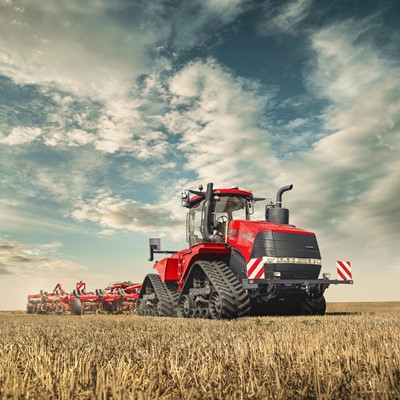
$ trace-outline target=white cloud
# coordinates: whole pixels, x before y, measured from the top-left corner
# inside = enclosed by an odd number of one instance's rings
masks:
[[[258,27],[261,34],[296,34],[299,24],[308,16],[313,0],[291,0],[287,2],[280,3],[280,6],[276,6],[270,1],[264,3],[264,9],[265,21]]]
[[[221,17],[224,22],[229,22],[236,18],[239,14],[246,10],[249,5],[249,1],[245,0],[246,1],[240,0],[206,0],[201,3],[204,5],[205,9],[216,14]]]
[[[184,49],[188,49],[194,46],[206,43],[210,43],[210,37],[221,29],[220,28],[232,22],[241,14],[245,12],[252,7],[251,1],[247,0],[193,0],[180,2],[180,7],[175,9],[169,19],[171,23],[171,30],[169,39],[173,47],[179,50]]]
[[[348,102],[352,103],[364,93],[372,88],[386,76],[385,71],[390,69],[390,65],[385,65],[387,61],[370,42],[361,40],[361,36],[368,29],[367,22],[351,20],[328,26],[315,33],[312,37],[312,46],[318,56],[314,75],[310,77],[310,83],[320,94],[328,97],[332,102],[339,103]]]
[[[0,137],[0,143],[10,145],[18,145],[23,144],[30,143],[34,141],[39,138],[42,134],[42,130],[39,128],[35,128],[20,126],[12,128],[12,132],[5,136]]]
[[[126,95],[108,102],[98,122],[97,131],[97,137],[94,143],[95,148],[100,151],[107,153],[114,153],[117,151],[123,151],[131,154],[141,160],[145,159],[162,157],[165,153],[167,148],[167,139],[164,133],[153,129],[152,124],[147,121],[149,115],[140,111],[139,107],[146,105],[146,99],[140,100],[140,93],[137,93],[137,98],[133,100]]]
[[[306,124],[307,124],[308,120],[303,118],[296,118],[296,119],[289,121],[287,125],[287,128],[292,129],[294,129],[302,126]]]
[[[75,147],[81,146],[93,143],[96,139],[96,135],[87,132],[81,129],[74,129],[67,131],[53,131],[49,133],[44,141],[45,144],[49,146],[57,146],[65,144],[68,146]]]
[[[162,232],[166,233],[174,231],[179,221],[174,220],[168,208],[163,205],[153,205],[139,202],[132,200],[127,200],[112,196],[105,191],[100,190],[97,196],[91,200],[78,202],[76,210],[72,211],[72,217],[80,221],[89,221],[94,222],[105,228],[120,229],[146,233],[153,232]],[[106,234],[111,232],[109,230],[105,230]]]
[[[110,229],[104,229],[102,230],[97,233],[99,236],[110,237],[115,236],[116,234],[116,230]]]
[[[165,116],[164,123],[171,132],[180,136],[178,148],[186,158],[185,168],[189,171],[195,171],[199,178],[204,182],[212,181],[217,184],[232,185],[237,184],[242,185],[245,180],[250,185],[256,185],[258,181],[257,176],[263,176],[264,183],[272,176],[271,172],[274,168],[276,160],[273,153],[268,144],[268,132],[259,128],[258,120],[268,101],[268,94],[259,94],[257,83],[236,77],[213,61],[204,62],[195,62],[188,65],[170,79],[170,91],[173,96],[172,105],[178,108]],[[262,160],[268,160],[268,164]],[[179,111],[183,107],[184,111]]]
[[[54,242],[47,243],[40,245],[36,246],[40,249],[46,250],[50,251],[60,249],[58,248],[62,247],[62,243],[59,241],[52,241]]]

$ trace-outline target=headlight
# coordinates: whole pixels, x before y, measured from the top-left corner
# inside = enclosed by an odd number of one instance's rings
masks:
[[[330,279],[330,273],[323,273],[323,278],[326,279]]]

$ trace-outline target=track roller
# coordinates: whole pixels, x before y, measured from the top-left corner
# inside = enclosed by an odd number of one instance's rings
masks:
[[[194,300],[188,295],[183,295],[179,297],[178,306],[178,317],[184,318],[188,318],[192,316],[193,313],[196,306]]]

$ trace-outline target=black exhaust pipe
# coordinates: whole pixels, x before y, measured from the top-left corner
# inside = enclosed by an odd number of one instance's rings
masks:
[[[293,184],[289,185],[287,185],[280,188],[277,193],[276,202],[276,206],[277,208],[281,208],[282,206],[282,194],[287,191],[292,190],[293,186]]]
[[[212,234],[210,230],[212,220],[213,202],[214,202],[213,195],[213,183],[208,183],[207,186],[205,200],[205,212],[204,219],[203,240],[210,242],[225,242],[220,236]]]
[[[291,183],[291,185],[287,185],[280,188],[277,193],[276,200],[276,205],[268,205],[266,208],[266,221],[269,222],[279,224],[284,224],[289,225],[289,210],[282,207],[282,197],[283,193],[287,191],[292,190],[293,186]]]

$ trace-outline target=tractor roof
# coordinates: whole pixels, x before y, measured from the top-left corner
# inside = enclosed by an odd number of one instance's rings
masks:
[[[238,196],[243,197],[249,200],[253,199],[253,194],[251,191],[247,191],[241,190],[237,188],[231,188],[227,189],[214,189],[213,192],[214,195],[223,196]],[[190,206],[192,207],[196,205],[202,200],[205,198],[206,192],[203,192],[204,196],[194,195],[194,196],[190,198]]]

